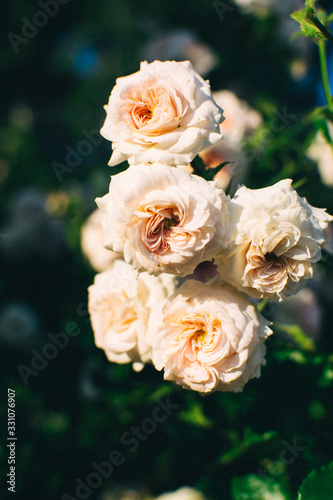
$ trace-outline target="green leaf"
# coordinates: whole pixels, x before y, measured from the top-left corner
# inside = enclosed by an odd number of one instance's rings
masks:
[[[277,434],[275,431],[268,431],[263,434],[258,434],[246,427],[244,434],[244,436],[241,443],[228,450],[220,456],[219,461],[220,464],[225,465],[231,463],[235,460],[242,456],[254,447],[263,443],[265,443],[275,438]]]
[[[285,490],[282,485],[269,478],[259,476],[254,474],[233,478],[231,484],[232,500],[290,500],[290,495]]]
[[[272,354],[272,356],[276,359],[281,362],[286,361],[291,361],[298,364],[307,364],[310,362],[308,357],[306,356],[304,352],[294,349],[276,349]]]
[[[309,7],[314,9],[315,7],[316,0],[305,0],[305,7]]]
[[[333,141],[329,130],[327,120],[322,119],[322,120],[319,119],[314,121],[314,124],[317,130],[321,132],[325,139],[328,144],[333,145]]]
[[[257,304],[257,311],[261,313],[264,309],[267,304],[268,304],[268,300],[263,300]]]
[[[313,470],[302,482],[298,494],[298,500],[328,500],[333,498],[333,461],[327,466],[322,467],[318,470]]]
[[[308,351],[315,351],[315,346],[313,340],[309,337],[306,334],[299,325],[295,325],[276,323],[273,325],[280,331],[288,334],[303,350]]]
[[[179,413],[179,419],[197,427],[201,427],[208,428],[212,426],[212,422],[208,419],[204,413],[203,407],[201,402],[197,401],[192,401],[190,407],[184,410]]]
[[[222,168],[228,164],[232,163],[236,163],[233,161],[227,161],[220,164],[217,167],[213,168],[208,168],[201,158],[197,155],[191,163],[192,167],[193,167],[194,171],[193,173],[202,177],[206,180],[208,181],[213,180],[215,176]]]
[[[333,383],[333,368],[332,364],[328,362],[324,368],[322,372],[321,376],[318,381],[318,385],[321,387],[328,387],[332,385]]]
[[[314,8],[310,7],[305,7],[304,9],[294,12],[290,17],[300,24],[301,33],[308,37],[312,37],[318,39],[324,39],[326,38],[321,31],[313,22],[314,19],[317,19],[316,14]]]
[[[302,178],[296,182],[293,182],[292,185],[293,189],[296,190],[300,188],[302,186],[308,182],[308,178],[306,177],[304,177]]]

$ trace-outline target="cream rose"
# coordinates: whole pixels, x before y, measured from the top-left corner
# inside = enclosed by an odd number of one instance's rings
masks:
[[[199,491],[195,489],[190,487],[184,486],[175,491],[171,492],[165,493],[155,498],[155,500],[205,500],[205,498],[203,494]]]
[[[318,131],[310,147],[307,152],[308,157],[317,162],[320,176],[323,183],[330,187],[333,187],[333,148],[332,144],[328,143],[322,132]],[[327,126],[328,130],[331,140],[333,140],[333,127],[331,123],[327,121]]]
[[[272,332],[268,326],[268,322],[258,313],[246,297],[227,285],[212,284],[208,285],[192,280],[186,280],[184,284],[172,295],[167,298],[163,307],[163,326],[152,336],[153,362],[158,371],[164,369],[164,379],[178,382],[184,388],[206,393],[218,390],[240,392],[249,379],[260,376],[260,366],[265,363],[264,357],[265,351],[264,341]]]
[[[151,276],[146,273],[139,274],[128,264],[122,260],[115,260],[109,270],[96,275],[94,284],[89,287],[88,292],[89,297],[88,304],[92,327],[94,332],[96,345],[104,350],[109,360],[118,363],[134,362],[134,368],[139,369],[151,359],[151,348],[147,341],[147,336],[150,328],[151,316],[153,311],[154,323],[161,314],[161,303],[175,288],[175,279],[169,275],[162,275],[158,277]]]
[[[238,190],[229,205],[230,213],[230,245],[216,260],[221,278],[252,297],[267,299],[271,301],[280,300],[297,292],[313,274],[312,264],[321,259],[321,247],[325,240],[323,232],[332,217],[322,209],[313,207],[292,188],[290,179],[280,181],[274,185],[263,189],[253,190],[243,187]]]
[[[150,165],[133,165],[125,171],[112,177],[109,193],[102,198],[97,198],[96,202],[105,215],[103,222],[105,247],[124,255],[125,261],[131,264],[135,269],[157,275],[163,272],[184,276],[190,274],[200,262],[210,259],[215,256],[220,246],[226,247],[225,231],[228,220],[228,196],[213,183],[179,169],[159,164]]]
[[[81,249],[91,265],[96,271],[102,272],[109,268],[115,259],[120,255],[104,248],[104,242],[102,224],[103,213],[100,209],[96,209],[88,218],[81,230]]]
[[[215,177],[219,187],[225,190],[229,187],[229,194],[233,194],[236,190],[239,184],[244,182],[247,174],[248,166],[246,155],[242,148],[242,141],[261,125],[262,121],[261,115],[244,101],[239,99],[234,92],[227,90],[220,90],[212,94],[216,103],[224,109],[225,120],[220,126],[220,130],[223,135],[223,140],[209,150],[198,153],[208,168],[215,168],[224,162],[230,162],[219,171]]]
[[[240,100],[234,92],[227,90],[220,90],[212,94],[215,101],[219,106],[223,106],[225,118],[224,122],[220,125],[220,129],[223,134],[224,139],[227,139],[228,142],[236,147],[239,146],[242,140],[249,135],[262,124],[262,118],[259,112],[249,106],[246,101]]]
[[[152,163],[157,162],[176,165],[190,163],[199,151],[210,148],[222,138],[219,125],[223,120],[223,111],[213,100],[209,84],[195,72],[190,62],[155,61],[152,63],[142,62],[139,71],[129,76],[118,78],[105,108],[107,115],[101,131],[101,135],[112,142],[113,153],[109,165],[115,165],[127,159],[131,163]]]

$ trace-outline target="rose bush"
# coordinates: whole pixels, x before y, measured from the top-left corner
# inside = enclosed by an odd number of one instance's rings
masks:
[[[221,278],[252,297],[267,299],[271,301],[280,300],[295,293],[306,284],[305,280],[311,278],[313,273],[312,264],[320,260],[321,256],[321,247],[325,240],[323,232],[329,221],[333,219],[325,210],[313,207],[292,188],[290,179],[285,179],[272,186],[262,189],[252,190],[242,186],[236,193],[229,205],[230,215],[229,237],[230,245],[220,255],[216,260]]]
[[[268,326],[269,322],[258,313],[248,299],[227,285],[222,286],[217,283],[209,285],[193,280],[186,280],[175,293],[165,300],[163,308],[163,325],[154,334],[151,339],[153,350],[153,363],[158,370],[164,369],[164,379],[175,381],[185,388],[207,393],[218,390],[240,392],[249,379],[260,376],[260,366],[265,363],[264,357],[265,351],[264,341],[272,332]]]
[[[89,287],[88,308],[95,337],[95,344],[104,350],[109,360],[118,363],[124,363],[133,362],[136,369],[142,368],[142,364],[151,361],[151,348],[147,341],[147,336],[149,331],[152,311],[154,311],[154,323],[160,314],[160,303],[175,289],[175,282],[172,276],[164,275],[157,277],[151,276],[146,273],[138,274],[132,267],[122,260],[115,260],[110,269],[95,276],[94,284]]]
[[[107,115],[101,131],[101,135],[112,142],[113,153],[109,165],[115,165],[127,159],[131,163],[157,162],[175,165],[190,163],[198,152],[212,146],[222,138],[219,125],[223,120],[223,111],[213,100],[209,84],[195,72],[190,62],[155,61],[152,63],[142,62],[139,71],[129,76],[118,78],[105,108]]]
[[[228,221],[228,206],[229,198],[213,183],[179,169],[159,164],[150,165],[133,165],[125,171],[112,177],[109,193],[102,198],[97,198],[96,202],[105,215],[103,222],[105,247],[123,254],[126,261],[139,271],[147,271],[152,274],[159,274],[163,272],[184,276],[191,273],[200,262],[211,259],[221,247],[226,247],[225,232]]]

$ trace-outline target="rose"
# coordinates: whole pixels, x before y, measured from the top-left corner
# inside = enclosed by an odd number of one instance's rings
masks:
[[[155,500],[205,500],[205,498],[201,492],[191,487],[190,487],[184,486],[186,487],[182,487],[175,491],[171,492],[165,493],[155,498]]]
[[[158,31],[152,34],[143,50],[142,57],[146,60],[150,61],[159,60],[167,60],[173,58],[179,61],[190,60],[194,68],[202,77],[219,66],[219,58],[212,48],[204,43],[193,33],[184,28],[179,29],[173,29],[169,31]]]
[[[190,62],[155,61],[152,63],[142,62],[138,72],[122,78],[118,78],[105,108],[107,115],[101,131],[101,135],[112,142],[113,153],[109,165],[115,165],[127,159],[132,163],[157,162],[176,165],[190,163],[199,151],[210,147],[222,138],[218,125],[223,121],[223,112],[213,100],[209,84],[195,72]]]
[[[132,267],[122,260],[115,260],[109,270],[96,275],[94,283],[88,290],[89,294],[88,307],[97,347],[102,348],[110,361],[121,363],[133,362],[135,370],[142,368],[142,364],[151,361],[151,348],[147,341],[147,336],[149,331],[152,311],[154,311],[154,321],[160,316],[161,303],[175,288],[174,278],[168,275],[162,275],[157,278],[146,273],[138,274]]]
[[[159,164],[150,165],[134,165],[125,171],[112,177],[109,193],[102,198],[97,198],[96,202],[105,215],[103,222],[105,247],[124,255],[124,259],[138,270],[158,275],[163,272],[184,276],[191,273],[200,262],[211,259],[226,243],[224,237],[228,216],[228,197],[213,183],[179,169]]]
[[[114,260],[120,255],[104,248],[104,244],[102,224],[103,213],[97,208],[89,217],[81,229],[81,247],[82,251],[87,258],[92,267],[97,271],[101,272],[109,268]]]
[[[325,240],[323,232],[329,221],[333,219],[325,210],[313,207],[292,188],[290,179],[285,179],[272,186],[263,189],[253,190],[243,187],[238,190],[229,205],[230,211],[230,245],[216,260],[221,278],[252,297],[272,300],[281,299],[294,294],[305,285],[305,280],[311,278],[313,273],[312,264],[320,260],[321,256],[321,247]]]
[[[247,160],[246,155],[240,146],[244,138],[248,136],[257,128],[261,125],[262,121],[261,115],[244,101],[240,100],[234,93],[228,90],[220,90],[212,94],[216,103],[224,109],[225,120],[220,126],[220,130],[223,135],[223,140],[209,150],[198,153],[208,168],[217,168],[221,163],[228,162],[216,175],[215,178],[218,182],[218,186],[225,190],[229,185],[229,195],[235,192],[239,184],[243,182],[247,172]]]
[[[311,145],[307,151],[307,156],[313,160],[317,162],[318,166],[319,174],[323,183],[330,187],[333,187],[333,150],[332,143],[328,143],[322,132],[318,130]],[[331,142],[333,138],[333,126],[328,120],[326,123]]]
[[[208,285],[192,280],[187,280],[176,292],[165,300],[163,308],[163,326],[157,328],[151,340],[153,348],[153,363],[158,370],[164,369],[164,379],[175,381],[185,388],[207,393],[218,390],[240,392],[249,379],[260,376],[260,366],[265,363],[264,357],[265,351],[264,341],[272,332],[268,326],[268,322],[258,313],[246,297],[227,285],[220,286],[216,283]]]
[[[224,122],[220,125],[220,129],[223,134],[224,139],[227,139],[230,145],[239,146],[243,139],[250,134],[262,124],[262,118],[259,112],[251,108],[246,101],[240,100],[234,92],[227,90],[220,90],[212,94],[215,101],[219,106],[223,106],[225,117]]]

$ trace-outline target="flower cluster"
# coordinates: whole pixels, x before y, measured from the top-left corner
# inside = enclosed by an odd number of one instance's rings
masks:
[[[96,200],[100,212],[93,220],[103,227],[104,245],[111,257],[94,266],[103,270],[89,289],[89,309],[96,345],[104,350],[109,360],[118,363],[132,362],[134,369],[140,369],[148,362],[164,372],[164,379],[174,381],[185,388],[205,393],[217,390],[239,392],[250,379],[260,376],[260,370],[265,361],[265,340],[272,332],[270,324],[257,310],[252,299],[281,300],[297,292],[312,275],[312,265],[321,258],[321,248],[325,240],[323,232],[331,218],[323,209],[313,207],[293,189],[291,179],[283,180],[272,186],[256,190],[240,187],[231,199],[215,181],[209,181],[194,173],[188,165],[196,156],[215,146],[222,138],[220,126],[224,119],[223,111],[214,101],[209,84],[196,73],[189,62],[157,61],[150,64],[142,62],[140,72],[118,79],[106,107],[107,116],[101,134],[112,142],[111,166],[128,159],[129,168],[111,177],[109,192]],[[211,267],[206,280],[199,280],[198,265]]]

